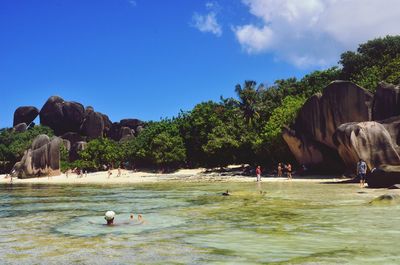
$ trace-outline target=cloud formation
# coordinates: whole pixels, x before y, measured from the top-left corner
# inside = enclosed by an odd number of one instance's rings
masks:
[[[257,23],[251,23],[232,27],[238,41],[244,50],[250,54],[256,54],[266,52],[270,52],[276,55],[278,59],[283,59],[299,67],[320,66],[328,66],[336,63],[341,52],[350,49],[355,49],[358,44],[377,37],[400,34],[400,11],[398,0],[274,0],[242,0],[243,4],[247,6],[250,13],[257,19]]]
[[[211,33],[219,37],[220,36],[222,35],[222,26],[218,23],[217,19],[217,15],[218,9],[216,5],[216,3],[211,2],[207,2],[205,6],[208,12],[205,14],[194,13],[192,17],[192,26],[200,30],[198,31]]]

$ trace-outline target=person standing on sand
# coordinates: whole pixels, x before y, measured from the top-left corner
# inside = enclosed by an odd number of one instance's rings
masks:
[[[282,177],[282,164],[280,163],[278,163],[277,171],[278,177]]]
[[[108,170],[108,177],[109,179],[112,174],[111,167],[109,167]]]
[[[121,175],[121,168],[119,165],[118,170],[117,177],[120,177]]]
[[[288,163],[286,167],[288,180],[292,180],[292,167],[290,163]]]
[[[256,171],[257,182],[260,182],[261,180],[261,175],[262,171],[261,173],[261,167],[259,166],[257,166]]]
[[[365,162],[361,159],[359,159],[359,162],[357,164],[357,175],[360,179],[360,188],[364,188],[365,184],[367,170],[367,166]]]

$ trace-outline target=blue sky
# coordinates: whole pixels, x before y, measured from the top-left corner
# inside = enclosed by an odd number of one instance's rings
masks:
[[[277,79],[295,76],[300,77],[313,70],[335,65],[341,52],[357,47],[358,43],[375,37],[398,33],[399,8],[393,8],[394,0],[377,1],[363,0],[373,6],[360,9],[361,14],[354,14],[338,21],[337,14],[344,14],[339,2],[344,1],[348,4],[357,4],[360,0],[337,0],[332,7],[332,0],[309,0],[305,1],[285,0],[221,0],[217,1],[187,0],[40,0],[1,0],[0,5],[0,89],[1,93],[0,128],[12,126],[13,112],[19,106],[32,105],[40,109],[50,95],[58,95],[69,101],[76,101],[108,115],[113,122],[125,118],[137,118],[145,120],[157,120],[162,117],[172,117],[181,110],[190,110],[195,104],[208,100],[218,100],[221,95],[225,97],[234,96],[234,85],[250,79],[262,83],[270,84]],[[387,10],[380,16],[374,7],[375,2],[382,9],[387,3]],[[350,26],[344,23],[347,18]],[[369,21],[363,18],[368,15]]]

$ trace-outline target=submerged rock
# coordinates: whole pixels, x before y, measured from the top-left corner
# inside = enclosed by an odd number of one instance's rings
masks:
[[[400,195],[396,194],[384,194],[374,199],[369,203],[372,204],[386,204],[399,203],[400,201]]]

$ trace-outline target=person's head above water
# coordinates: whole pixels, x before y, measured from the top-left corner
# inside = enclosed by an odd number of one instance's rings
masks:
[[[115,214],[115,212],[113,211],[107,211],[105,214],[104,220],[105,219],[107,221],[107,225],[112,225],[114,220]]]

